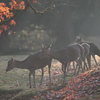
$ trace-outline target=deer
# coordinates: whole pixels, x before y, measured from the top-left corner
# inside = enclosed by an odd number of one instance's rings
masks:
[[[82,50],[79,48],[81,48],[80,44],[76,43],[71,45],[70,45],[65,48],[63,48],[57,51],[52,50],[51,48],[52,44],[48,46],[42,45],[42,51],[40,55],[40,58],[48,57],[52,57],[50,58],[55,59],[61,62],[62,64],[62,70],[64,73],[64,78],[63,82],[65,82],[66,71],[66,67],[68,67],[68,63],[70,63],[72,61],[78,61],[78,59],[81,59],[81,53],[84,53],[80,51]],[[79,68],[77,73],[78,75],[81,65],[81,64],[82,63],[78,62],[80,67]]]
[[[76,42],[80,44],[85,43],[89,44],[90,46],[90,51],[89,49],[90,54],[89,52],[90,65],[91,67],[91,56],[92,56],[94,60],[96,65],[98,66],[98,64],[96,60],[95,55],[96,55],[100,56],[100,49],[93,43],[85,41],[79,36],[76,36]],[[91,69],[91,68],[90,67],[90,69]]]
[[[89,44],[85,43],[82,43],[81,46],[80,50],[81,48],[81,58],[83,63],[84,61],[84,71],[85,69],[85,65],[88,71],[87,63],[86,65],[85,59],[87,59],[89,67],[90,69],[90,64],[89,55],[89,51],[90,47]],[[73,74],[74,76],[78,65],[78,61],[76,67],[76,68],[75,70],[74,60],[73,62],[74,74]],[[83,73],[83,68],[82,71]],[[75,42],[74,41],[74,43],[75,43]],[[70,45],[71,45],[71,44],[70,43]],[[79,60],[80,60],[80,59],[79,58]],[[70,63],[69,64],[70,66]]]
[[[87,65],[85,61],[86,58],[90,69],[90,64],[89,53],[90,45],[86,43],[82,43],[81,45],[84,49],[83,53],[84,51],[84,57],[83,55],[82,60],[84,63],[84,71],[85,69],[85,65],[88,71],[88,69]],[[73,68],[75,66],[73,61]],[[76,68],[77,70],[77,66],[76,64]],[[74,74],[75,74],[75,73],[74,72]]]
[[[42,75],[40,83],[41,86],[43,78],[44,73],[44,69],[43,68],[48,65],[48,67],[49,71],[48,69],[49,77],[49,84],[51,84],[51,79],[50,70],[51,66],[52,58],[48,57],[45,57],[41,59],[39,56],[41,52],[41,50],[33,54],[28,56],[25,60],[21,61],[16,60],[12,58],[8,61],[8,66],[7,64],[6,72],[7,72],[13,69],[13,68],[28,69],[30,71],[29,74],[29,85],[31,89],[31,76],[33,73],[34,83],[33,87],[34,89],[36,85],[35,82],[35,70],[40,69],[42,70]]]
[[[90,69],[90,62],[89,55],[90,51],[89,53],[90,47],[90,45],[86,43],[83,43],[80,45],[84,47],[84,59],[83,57],[84,60],[82,61],[85,61],[86,58]],[[84,62],[84,69],[85,71],[85,65],[88,71],[88,69],[87,64]]]

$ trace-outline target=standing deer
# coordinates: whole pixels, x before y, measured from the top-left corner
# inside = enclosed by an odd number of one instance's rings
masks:
[[[81,58],[84,64],[84,71],[85,69],[85,65],[88,71],[87,63],[86,65],[85,59],[87,59],[89,67],[90,69],[90,64],[89,55],[89,51],[90,47],[89,44],[85,43],[82,43],[81,46],[80,50],[81,48]],[[74,74],[74,76],[78,65],[78,62],[77,64],[75,69],[75,67],[74,60],[73,62]],[[70,65],[70,64],[69,63],[69,65]],[[82,70],[83,70],[83,69],[82,68]]]
[[[86,43],[83,43],[80,45],[84,47],[84,62],[86,58],[87,59],[89,67],[90,69],[90,62],[89,55],[90,51],[89,53],[90,47],[90,45]],[[84,71],[85,69],[85,65],[88,71],[87,65],[88,64],[84,63]]]
[[[37,69],[41,69],[42,71],[42,75],[40,85],[42,84],[42,83],[44,72],[43,68],[47,65],[48,65],[49,71],[48,69],[49,75],[49,85],[51,82],[51,77],[50,73],[51,63],[52,59],[49,57],[45,57],[41,59],[40,58],[39,56],[41,52],[41,50],[32,55],[28,56],[25,60],[21,61],[18,61],[11,58],[11,59],[12,60],[8,61],[8,65],[6,71],[9,71],[13,69],[13,68],[28,69],[30,71],[29,76],[29,84],[31,89],[31,75],[33,74],[34,81],[34,85],[33,86],[35,89],[35,70]]]
[[[64,73],[64,80],[65,82],[66,70],[66,66],[69,67],[67,66],[69,62],[70,63],[71,61],[75,61],[80,58],[81,58],[81,49],[80,51],[81,46],[79,44],[75,43],[76,44],[69,45],[68,47],[60,49],[61,50],[55,51],[54,51],[50,49],[51,47],[51,45],[47,46],[47,47],[44,45],[42,45],[42,51],[40,55],[40,58],[47,57],[48,56],[54,59],[56,59],[62,63],[62,70]],[[77,75],[79,72],[80,67],[79,67]],[[80,63],[79,65],[81,66]]]
[[[97,66],[98,65],[97,60],[96,62],[95,55],[96,55],[100,56],[100,50],[94,43],[90,43],[86,41],[83,40],[80,36],[76,36],[76,42],[82,44],[82,43],[86,43],[90,45],[90,52],[89,50],[90,54],[89,52],[90,65],[91,67],[91,55],[94,59]]]

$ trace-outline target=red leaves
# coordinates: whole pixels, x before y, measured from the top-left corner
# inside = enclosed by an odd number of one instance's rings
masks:
[[[11,2],[9,2],[10,8],[5,6],[7,5],[6,4],[2,2],[1,4],[0,2],[0,22],[3,22],[5,19],[10,18],[13,16],[13,12],[10,11],[14,9],[16,10],[21,9],[23,9],[21,10],[25,9],[25,5],[24,1],[20,0],[11,0]],[[15,26],[16,22],[14,20],[10,22],[10,25],[14,24]],[[0,35],[3,30],[2,28],[0,28],[0,33]],[[37,3],[37,0],[33,0],[33,3]],[[5,28],[4,28],[5,31],[7,29]],[[28,1],[29,1],[30,0],[28,0]],[[0,26],[1,27],[3,26]]]
[[[38,100],[39,98],[46,97],[45,99],[50,100],[48,99],[61,100],[75,100],[79,98],[84,97],[88,95],[90,95],[96,93],[100,93],[100,68],[96,68],[95,70],[91,70],[90,72],[86,73],[87,72],[79,74],[77,77],[73,78],[69,81],[69,85],[66,85],[66,87],[61,89],[62,90],[54,91],[55,90],[45,92],[45,94],[43,93],[36,96],[35,100]]]
[[[6,83],[6,81],[3,82]]]
[[[11,6],[10,10],[15,9],[15,10],[20,9],[25,9],[25,5],[23,1],[19,0],[14,1],[16,0],[11,0],[13,1],[8,4]]]
[[[1,25],[0,28],[0,36],[3,31],[4,28],[5,32],[7,30],[7,26],[5,25]]]
[[[13,16],[13,12],[9,11],[15,9],[15,10],[20,9],[25,9],[25,5],[24,2],[20,0],[15,0],[17,1],[13,0],[10,2],[9,1],[9,5],[12,6],[10,8],[5,6],[7,5],[4,3],[0,3],[0,22],[3,22],[4,20]],[[4,25],[2,26],[1,24],[0,29],[0,35],[3,31],[3,29],[6,30],[7,28],[8,27]],[[16,23],[13,19],[10,23],[10,25],[15,25]]]
[[[15,25],[17,23],[13,20],[10,20],[12,21],[8,24],[12,25]]]
[[[1,30],[0,28],[0,35],[3,31],[2,28]]]
[[[0,6],[6,6],[6,4],[4,3],[0,3]]]
[[[33,3],[37,3],[37,0],[33,0]]]

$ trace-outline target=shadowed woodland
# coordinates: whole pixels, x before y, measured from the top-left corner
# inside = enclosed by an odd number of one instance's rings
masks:
[[[100,1],[98,0],[67,0],[67,2],[65,3],[61,3],[60,0],[57,2],[54,1],[53,3],[55,6],[55,10],[53,11],[48,11],[46,14],[42,15],[34,14],[32,10],[30,9],[27,10],[27,12],[20,12],[15,19],[16,23],[16,25],[14,26],[10,26],[10,27],[7,31],[3,31],[3,32],[0,37],[0,50],[1,50],[0,54],[25,54],[28,52],[34,52],[40,49],[41,48],[41,44],[43,44],[47,45],[52,43],[53,44],[52,48],[53,48],[56,50],[60,48],[65,47],[69,44],[75,40],[75,36],[78,35],[82,35],[85,40],[94,42],[100,47],[99,43],[99,39],[95,37],[99,37],[100,27],[99,29],[100,19]],[[38,4],[34,4],[35,7],[39,10],[43,9],[41,8],[43,7]],[[4,3],[8,4],[10,0],[1,0],[1,2],[6,2]],[[42,5],[45,7],[42,2],[44,1],[39,1],[41,4]]]

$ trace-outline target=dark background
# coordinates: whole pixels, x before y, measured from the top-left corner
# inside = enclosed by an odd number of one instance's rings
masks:
[[[75,40],[75,36],[79,35],[87,41],[94,42],[99,48],[100,46],[100,0],[65,0],[69,3],[65,4],[62,4],[58,2],[54,2],[54,3],[56,6],[55,11],[49,11],[45,14],[44,15],[34,14],[34,12],[30,9],[28,9],[28,11],[24,13],[24,12],[19,13],[17,17],[15,18],[16,24],[17,25],[13,26],[7,25],[10,27],[7,31],[3,31],[3,32],[0,37],[0,53],[1,55],[10,54],[29,54],[33,52],[35,52],[41,49],[41,45],[44,44],[46,45],[53,44],[52,49],[57,50],[66,46],[71,43]],[[43,10],[43,8],[37,4],[34,4],[37,10]],[[1,2],[5,2],[8,6],[10,0],[1,0]],[[43,4],[43,1],[45,0],[42,0],[41,4]]]

